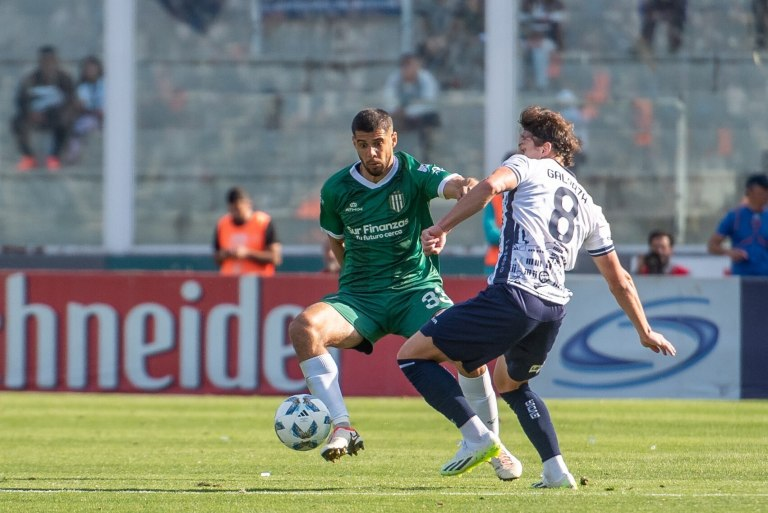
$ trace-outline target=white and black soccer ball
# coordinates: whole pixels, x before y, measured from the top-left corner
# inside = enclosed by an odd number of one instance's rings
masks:
[[[306,451],[318,447],[329,435],[331,428],[331,420],[329,412],[324,403],[316,397],[308,394],[298,394],[286,398],[279,406],[276,411],[274,424],[276,433],[281,442],[289,448],[300,451]]]

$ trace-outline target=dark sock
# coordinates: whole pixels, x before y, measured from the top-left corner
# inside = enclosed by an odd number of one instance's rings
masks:
[[[424,398],[428,404],[441,413],[458,427],[466,423],[475,413],[471,408],[466,400],[456,379],[444,368],[435,361],[418,359],[404,359],[397,362],[407,378]]]
[[[556,433],[547,408],[543,401],[526,383],[516,390],[511,392],[502,393],[501,396],[509,405],[516,414],[523,430],[540,455],[542,462],[561,454]]]

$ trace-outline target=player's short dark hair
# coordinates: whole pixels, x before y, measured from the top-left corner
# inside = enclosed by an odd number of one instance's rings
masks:
[[[393,129],[393,123],[391,115],[385,110],[378,108],[367,108],[357,113],[352,122],[351,129],[353,134],[358,131],[362,132],[371,133],[379,129],[389,130]]]
[[[757,174],[753,174],[748,177],[746,181],[746,189],[748,190],[755,186],[759,186],[765,189],[768,189],[768,175],[759,173]]]
[[[567,167],[573,165],[575,154],[581,150],[581,145],[574,132],[573,124],[568,122],[560,113],[537,105],[526,107],[521,114],[519,122],[523,130],[530,132],[536,145],[540,146],[546,142],[550,142],[555,153],[563,160],[563,164]]]
[[[228,204],[234,204],[239,201],[244,200],[250,200],[250,195],[241,187],[233,187],[228,190],[226,197]]]
[[[670,242],[670,246],[674,246],[675,242],[674,236],[670,233],[664,230],[657,229],[650,232],[648,238],[648,244],[650,245],[654,239],[664,236],[668,238]]]
[[[57,52],[55,47],[51,45],[43,45],[38,48],[38,54],[40,57],[48,55],[52,55],[55,56]]]

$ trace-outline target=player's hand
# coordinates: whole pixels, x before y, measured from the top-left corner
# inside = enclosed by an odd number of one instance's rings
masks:
[[[464,179],[462,184],[459,187],[458,197],[457,200],[461,200],[471,189],[479,183],[477,179],[470,177]]]
[[[434,225],[422,231],[421,236],[421,240],[424,252],[427,256],[439,254],[445,246],[447,233],[438,226]]]
[[[641,344],[646,347],[657,353],[661,353],[665,355],[676,356],[676,349],[662,334],[652,331],[647,336],[641,337]]]
[[[728,253],[733,262],[737,262],[744,261],[749,259],[749,255],[744,249],[738,248],[732,248]]]
[[[247,247],[245,246],[239,246],[234,250],[233,255],[235,258],[242,259],[247,258],[249,251]]]

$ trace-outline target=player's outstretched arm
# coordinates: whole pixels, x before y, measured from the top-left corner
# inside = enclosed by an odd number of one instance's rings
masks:
[[[447,199],[456,199],[458,200],[465,196],[472,188],[478,184],[478,179],[471,177],[467,178],[457,175],[446,183],[443,189],[443,196]]]
[[[440,228],[446,233],[466,219],[480,211],[490,202],[493,196],[502,192],[513,189],[517,186],[516,176],[509,168],[502,166],[494,171],[491,175],[474,185],[435,226]]]
[[[608,254],[593,258],[600,272],[608,284],[610,290],[617,302],[633,324],[640,338],[641,344],[655,352],[673,356],[676,354],[676,349],[663,335],[652,330],[644,312],[643,307],[631,276],[622,266],[614,250]]]

